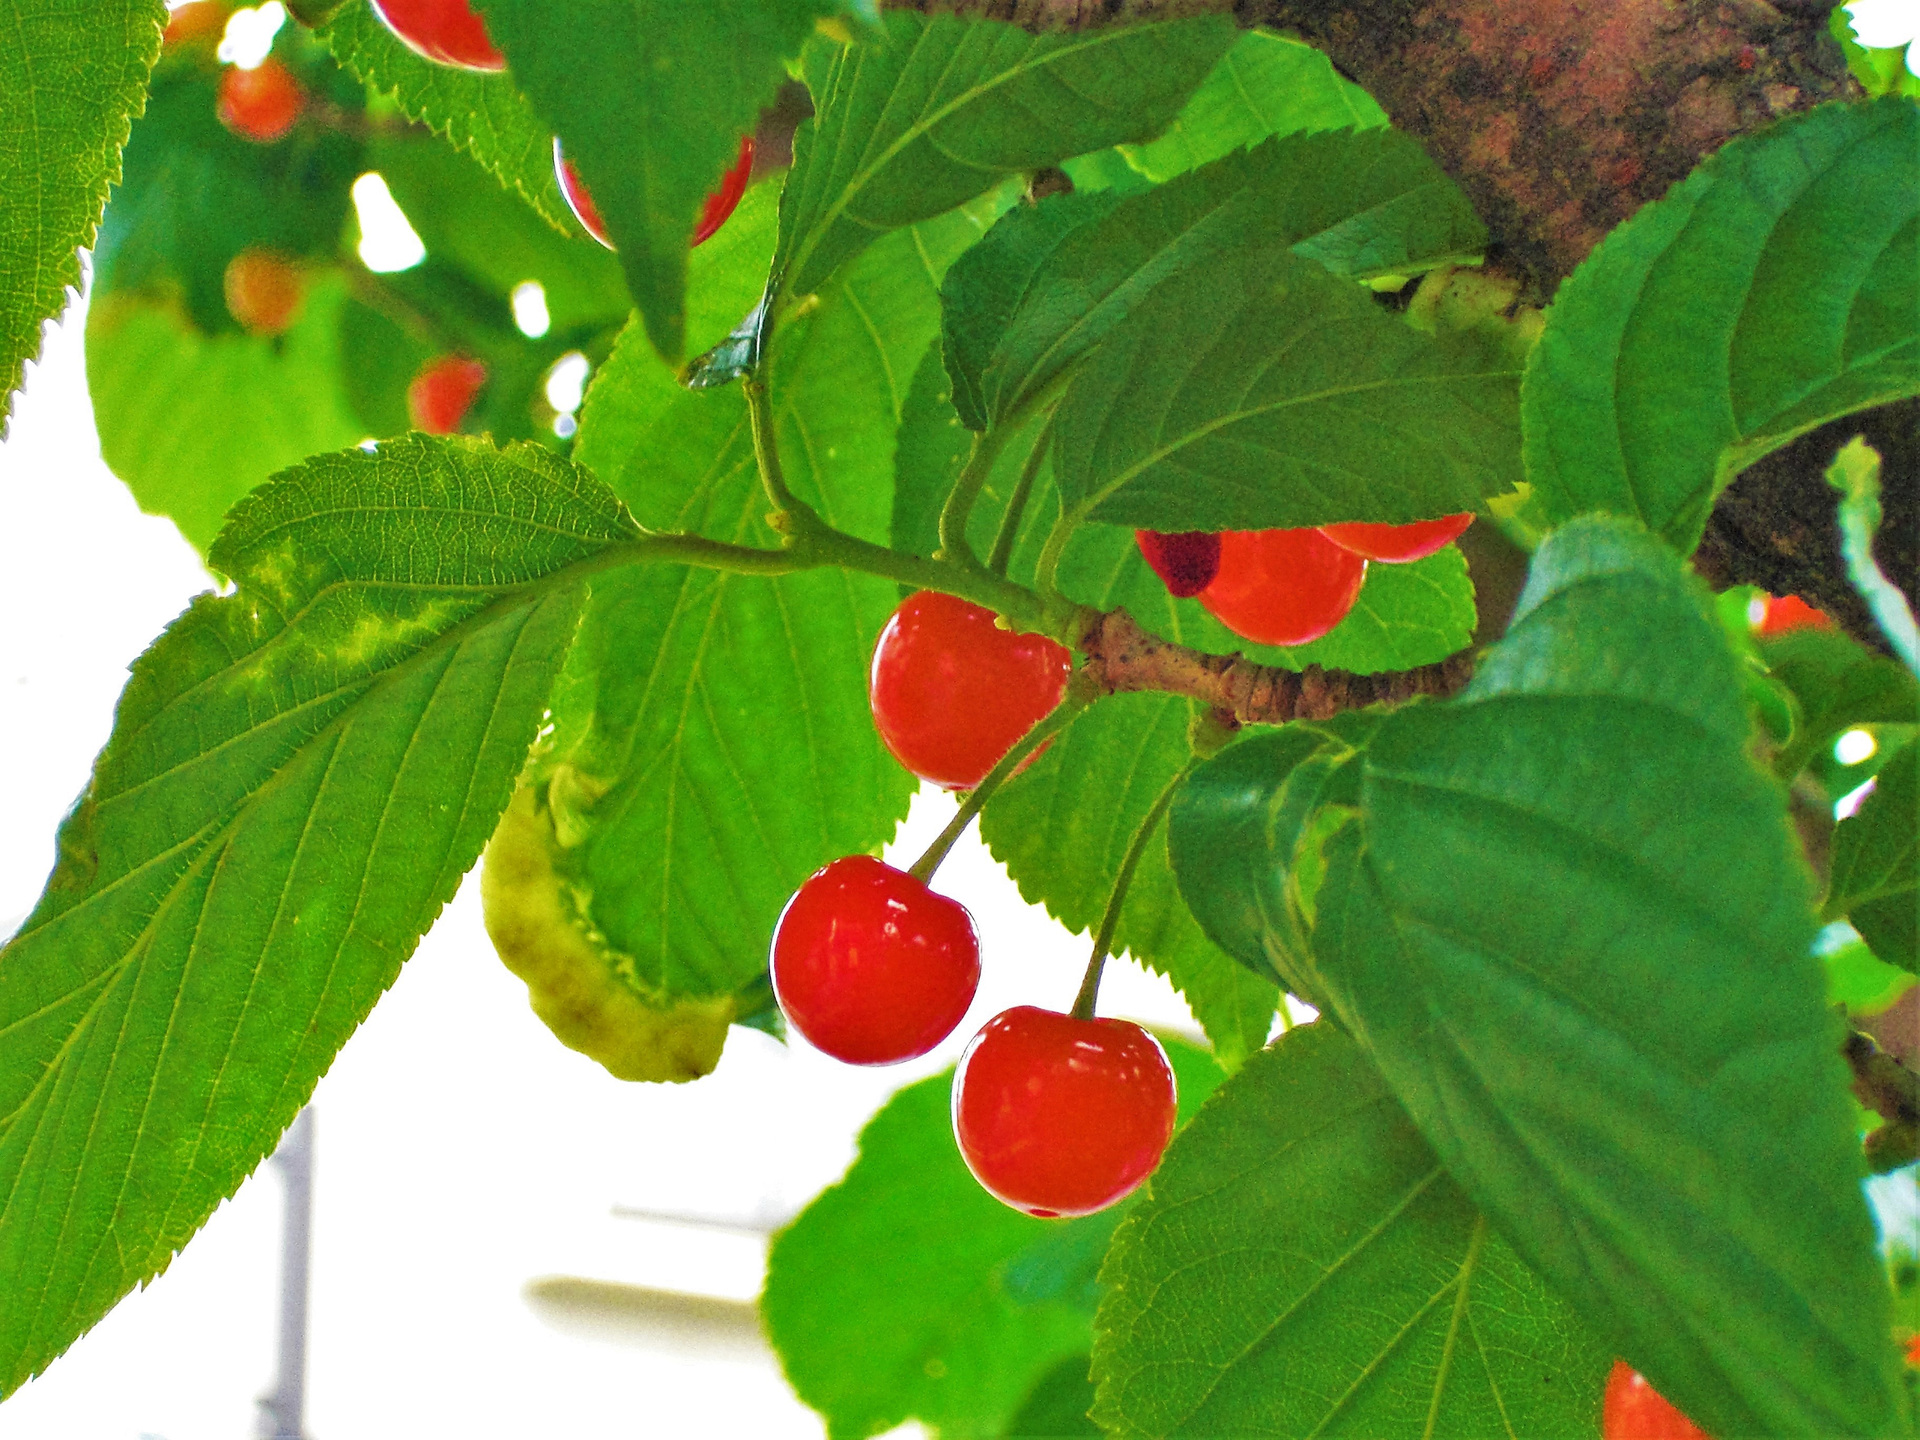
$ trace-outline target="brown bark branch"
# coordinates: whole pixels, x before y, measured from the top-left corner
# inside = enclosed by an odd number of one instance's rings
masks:
[[[1379,705],[1403,703],[1418,696],[1444,697],[1458,692],[1472,675],[1473,653],[1466,650],[1438,663],[1403,671],[1366,675],[1311,666],[1300,672],[1255,664],[1240,656],[1219,656],[1165,641],[1143,630],[1123,609],[1100,614],[1080,637],[1080,649],[1099,665],[1108,691],[1153,691],[1185,695],[1231,717],[1240,724],[1283,724],[1296,719],[1327,719],[1338,713]]]
[[[1866,1150],[1872,1166],[1878,1173],[1909,1163],[1916,1158],[1916,1141],[1920,1139],[1920,1077],[1876,1046],[1872,1039],[1857,1031],[1850,1031],[1842,1051],[1854,1075],[1852,1089],[1861,1104],[1879,1114],[1886,1123],[1866,1138]]]

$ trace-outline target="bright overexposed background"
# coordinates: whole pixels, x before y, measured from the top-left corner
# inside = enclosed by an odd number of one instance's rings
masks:
[[[979,1022],[1011,1002],[1069,1003],[1087,947],[1020,899],[1001,868],[969,837],[941,869],[938,886],[969,904],[984,936],[985,977],[973,1015],[940,1051],[913,1065],[878,1071],[842,1067],[806,1047],[735,1029],[716,1074],[689,1086],[626,1085],[554,1041],[528,1008],[524,987],[493,956],[469,882],[317,1090],[307,1434],[327,1440],[573,1436],[819,1436],[822,1425],[787,1389],[750,1308],[763,1276],[765,1234],[845,1170],[859,1128],[897,1086],[948,1065]],[[128,664],[210,579],[169,521],[144,515],[100,460],[82,366],[83,306],[50,331],[0,452],[0,751],[10,759],[0,807],[0,937],[33,905],[53,857],[52,836],[105,737]],[[0,1440],[240,1440],[257,1434],[257,1400],[274,1384],[283,1192],[279,1171],[263,1166],[158,1280],[126,1300],[45,1374],[0,1405]],[[1110,968],[1102,1009],[1197,1033],[1186,1007],[1167,984],[1126,963]],[[909,861],[951,813],[950,798],[923,793],[895,847]]]

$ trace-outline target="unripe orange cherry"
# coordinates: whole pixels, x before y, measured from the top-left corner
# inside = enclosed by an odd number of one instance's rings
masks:
[[[190,0],[170,11],[163,35],[163,47],[171,48],[221,34],[231,13],[230,6],[223,0]]]
[[[227,68],[221,76],[216,110],[220,121],[233,133],[257,143],[273,143],[288,134],[304,107],[306,93],[286,66],[270,57],[253,69]]]
[[[478,360],[447,354],[428,362],[416,375],[409,386],[407,396],[409,415],[415,428],[432,435],[449,435],[458,432],[475,397],[487,378],[487,367]]]
[[[233,257],[223,273],[223,289],[228,310],[238,324],[251,335],[273,336],[284,333],[297,318],[304,302],[305,282],[299,270],[285,257],[267,250],[249,247]]]
[[[1341,547],[1370,560],[1386,563],[1405,563],[1421,559],[1442,549],[1467,529],[1474,518],[1470,511],[1435,519],[1398,525],[1362,522],[1345,522],[1318,527],[1321,534]]]
[[[1219,572],[1199,597],[1203,606],[1237,634],[1262,644],[1292,647],[1308,643],[1330,632],[1350,611],[1360,591],[1368,561],[1326,539],[1315,528],[1222,532]]]
[[[743,136],[735,163],[722,177],[718,187],[706,197],[689,242],[691,246],[698,246],[713,235],[734,211],[747,186],[755,153],[753,136]],[[565,157],[559,137],[554,138],[554,156],[557,181],[564,197],[575,216],[592,237],[609,249],[615,248],[603,219],[592,197],[573,164]]]
[[[465,0],[371,0],[375,14],[409,49],[435,63],[474,71],[495,72],[505,69],[506,59],[490,41],[483,22]]]
[[[1624,1361],[1616,1361],[1608,1380],[1603,1403],[1603,1440],[1708,1440],[1707,1436]]]

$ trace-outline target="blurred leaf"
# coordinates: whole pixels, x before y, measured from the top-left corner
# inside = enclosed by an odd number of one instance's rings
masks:
[[[1339,75],[1325,54],[1296,40],[1255,28],[1241,34],[1158,140],[1142,145],[1124,145],[1119,148],[1133,166],[1154,181],[1163,181],[1275,134],[1384,127],[1389,119],[1364,89]]]
[[[367,0],[352,0],[316,32],[340,62],[382,95],[389,96],[407,118],[423,124],[474,159],[563,233],[574,234],[578,228],[559,190],[554,171],[551,129],[536,116],[508,73],[487,74],[434,64],[408,50],[377,18]]]
[[[137,662],[89,786],[59,832],[59,860],[38,906],[0,953],[0,1390],[17,1389],[137,1284],[150,1279],[265,1156],[473,862],[505,805],[581,610],[576,564],[635,533],[616,500],[583,472],[540,451],[413,439],[309,460],[237,509],[208,558],[237,588],[200,597]]]
[[[338,273],[315,277],[298,322],[277,340],[231,332],[210,336],[198,331],[175,306],[123,294],[101,298],[89,310],[86,341],[87,373],[103,458],[148,513],[168,516],[200,551],[206,552],[230,506],[271,475],[313,454],[353,444],[368,432],[342,388],[341,328],[348,301]]]
[[[1533,1274],[1452,1181],[1358,1044],[1325,1021],[1284,1035],[1227,1082],[1173,1146],[1109,1251],[1095,1340],[1096,1418],[1114,1436],[1339,1435],[1374,1437],[1594,1436],[1611,1355],[1584,1327],[1576,1311]]]
[[[872,726],[864,681],[872,646],[900,596],[890,581],[822,571],[768,579],[652,567],[597,587],[579,647],[555,700],[554,758],[586,776],[567,877],[591,896],[592,922],[630,962],[636,982],[664,996],[718,996],[760,981],[779,908],[801,879],[832,858],[883,844],[905,812],[916,782],[890,758]],[[960,212],[889,238],[820,294],[819,303],[780,331],[768,361],[788,482],[836,525],[876,540],[886,535],[894,435],[912,371],[936,330],[939,270],[981,231],[984,220]],[[776,545],[754,463],[744,399],[738,388],[686,391],[632,325],[591,391],[578,454],[606,476],[644,524],[755,544]],[[772,214],[757,208],[740,244],[763,260]],[[722,289],[749,292],[751,269],[729,264]]]
[[[812,31],[816,16],[839,7],[820,0],[614,0],[585,7],[567,0],[479,0],[490,31],[541,116],[560,134],[616,245],[628,284],[653,344],[666,359],[679,360],[685,340],[685,291],[689,243],[704,199],[734,162],[741,142],[785,79],[784,63]]]
[[[1030,903],[1040,903],[1069,930],[1090,934],[1099,922],[1130,839],[1166,784],[1188,763],[1191,701],[1152,693],[1108,697],[1083,716],[1026,771],[997,794],[981,816],[981,834]],[[1278,988],[1241,967],[1206,938],[1174,887],[1163,830],[1148,843],[1129,888],[1113,947],[1168,978],[1182,993],[1208,1035],[1222,1067],[1231,1072],[1266,1042],[1279,1000]]]
[[[1294,254],[1241,251],[1167,278],[1115,328],[1075,377],[1055,416],[1054,452],[1062,501],[1076,518],[1172,531],[1297,527],[1344,520],[1407,522],[1475,508],[1485,498],[1511,490],[1520,478],[1516,367],[1469,336],[1428,338],[1381,309],[1361,288]]]
[[[1211,272],[1224,255],[1291,248],[1339,275],[1360,279],[1388,273],[1407,275],[1479,254],[1487,234],[1457,189],[1409,137],[1395,130],[1337,132],[1277,139],[1229,156],[1147,192],[1123,198],[1115,191],[1059,196],[1011,211],[950,273],[943,295],[945,349],[962,417],[975,430],[997,423],[1039,394],[1104,337],[1165,278],[1181,271]]]
[[[1633,516],[1686,552],[1697,543],[1714,497],[1744,467],[1825,420],[1920,391],[1920,166],[1920,110],[1904,99],[1865,104],[1828,104],[1737,139],[1700,165],[1686,181],[1615,229],[1560,289],[1526,374],[1524,402],[1527,473],[1543,516],[1554,523],[1594,509]]]
[[[952,1137],[949,1071],[900,1089],[862,1131],[859,1156],[841,1181],[821,1194],[772,1244],[761,1308],[763,1322],[796,1394],[825,1417],[832,1440],[860,1440],[914,1418],[948,1435],[997,1435],[1040,1378],[1066,1356],[1085,1356],[1091,1341],[1091,1278],[1107,1239],[1128,1204],[1082,1219],[1045,1222],[1015,1211],[986,1193],[967,1170]],[[1182,1122],[1223,1078],[1204,1051],[1162,1035],[1176,1078]]]
[[[1875,788],[1855,814],[1838,825],[1833,835],[1830,885],[1822,916],[1827,919],[1847,918],[1879,959],[1913,972],[1920,968],[1915,929],[1920,927],[1920,861],[1916,854],[1916,822],[1920,818],[1919,743],[1909,742],[1875,776]]]
[[[132,117],[139,113],[167,11],[161,0],[0,0],[0,152],[0,398],[0,419],[11,407],[11,394],[21,382],[23,362],[39,355],[42,322],[59,317],[82,282],[77,249],[93,244],[109,185],[120,177],[120,156]]]
[[[1827,1004],[1845,1009],[1851,1017],[1870,1017],[1886,1010],[1917,983],[1915,973],[1881,961],[1864,942],[1853,938],[1821,956],[1827,979]]]
[[[1098,1440],[1104,1432],[1088,1417],[1094,1398],[1094,1388],[1089,1378],[1090,1356],[1077,1354],[1061,1361],[1038,1380],[1002,1433],[1001,1440],[1069,1440],[1072,1436]]]
[[[1811,941],[1806,870],[1791,842],[1780,789],[1747,760],[1748,723],[1730,656],[1700,589],[1671,552],[1625,521],[1587,519],[1562,528],[1538,551],[1512,627],[1459,701],[1410,707],[1379,719],[1357,743],[1358,805],[1306,852],[1279,833],[1262,866],[1214,875],[1176,827],[1174,858],[1183,891],[1254,884],[1241,900],[1279,941],[1304,927],[1327,1003],[1366,1047],[1449,1170],[1523,1255],[1673,1404],[1715,1434],[1893,1434],[1907,1424],[1836,1042]],[[1190,790],[1218,787],[1214,827],[1253,836],[1279,797],[1230,767],[1233,749],[1193,775]]]
[[[1793,695],[1800,709],[1799,723],[1790,741],[1775,755],[1774,773],[1789,781],[1819,753],[1827,751],[1842,732],[1862,724],[1920,722],[1920,687],[1898,662],[1872,652],[1837,630],[1807,628],[1757,640],[1768,669]]]
[[[811,293],[838,267],[883,232],[945,211],[984,193],[1009,174],[1035,169],[1125,140],[1148,140],[1165,126],[1235,36],[1231,20],[1219,16],[1037,36],[1000,22],[889,11],[884,17],[885,41],[834,50],[821,40],[808,49],[808,75],[817,114],[796,133],[794,165],[784,197],[775,275],[788,295]]]

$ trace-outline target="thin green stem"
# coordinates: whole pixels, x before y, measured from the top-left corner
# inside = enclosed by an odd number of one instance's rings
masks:
[[[1022,737],[964,799],[958,812],[907,873],[927,884],[967,826],[1006,781],[1040,747],[1060,733],[1103,692],[1085,666],[1074,673],[1060,702]]]
[[[1071,536],[1078,527],[1081,517],[1063,502],[1060,513],[1046,540],[1037,563],[1034,582],[1041,595],[1054,595],[1058,593],[1055,582],[1057,567]]]
[[[1011,433],[1006,427],[996,426],[976,435],[968,457],[943,506],[938,522],[939,556],[949,561],[967,564],[977,564],[966,537],[967,528],[974,505]]]
[[[757,467],[773,511],[768,522],[783,535],[790,546],[829,527],[814,510],[796,497],[787,486],[779,456],[771,401],[764,376],[758,373],[744,378],[741,383],[747,399]]]
[[[1176,792],[1198,762],[1197,758],[1188,761],[1165,785],[1130,840],[1099,925],[1086,971],[1071,1012],[1078,1019],[1093,1019],[1100,981],[1133,875],[1149,841],[1165,815]]]
[[[1027,457],[1000,521],[986,567],[995,575],[1005,575],[1027,502],[1051,441],[1054,415],[1050,413]]]

